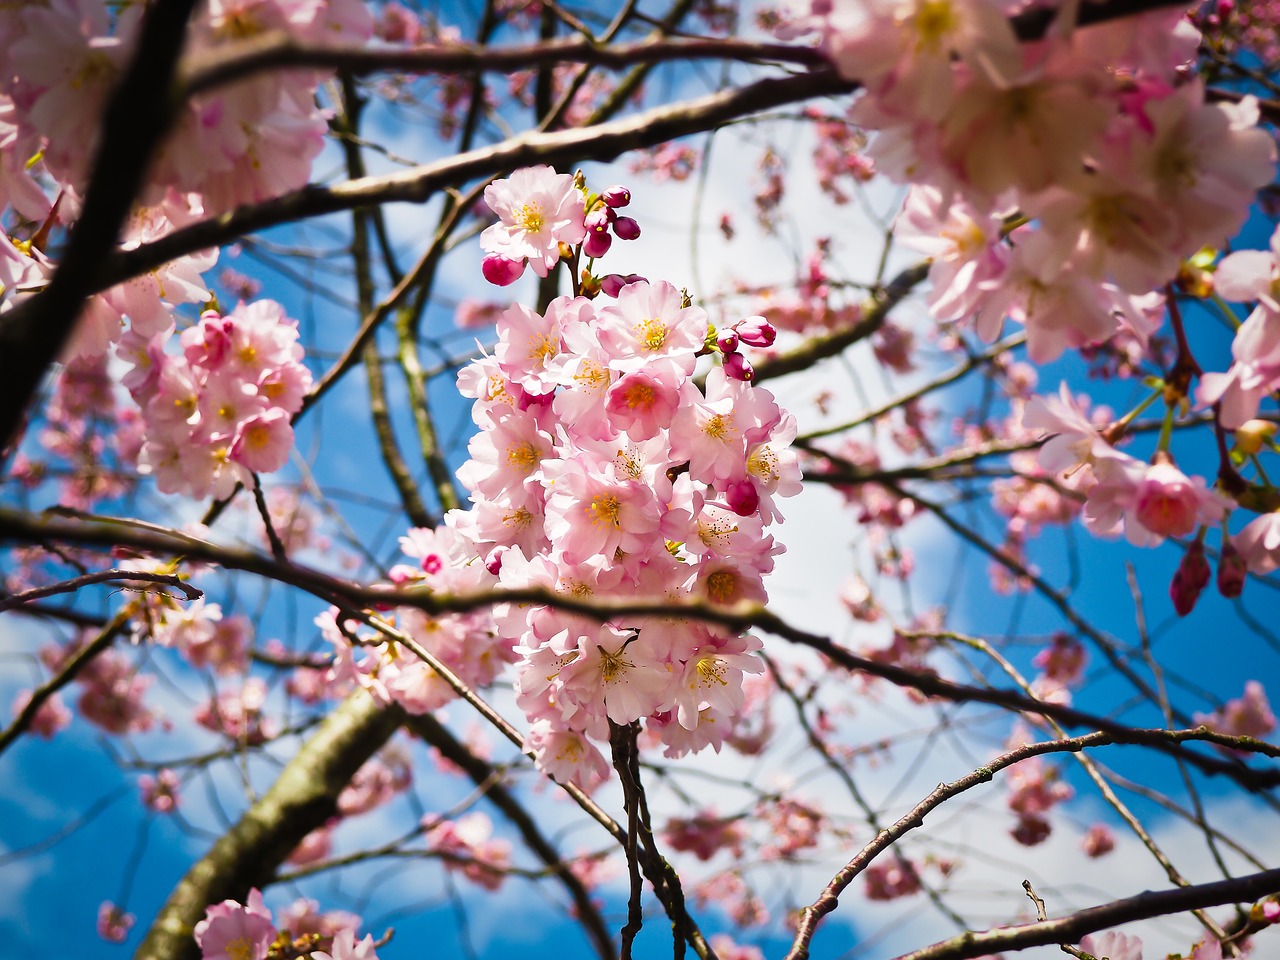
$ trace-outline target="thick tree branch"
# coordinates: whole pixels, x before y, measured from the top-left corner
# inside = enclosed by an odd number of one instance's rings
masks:
[[[198,960],[201,953],[193,938],[194,925],[203,918],[206,907],[226,899],[244,900],[249,888],[266,886],[289,854],[305,836],[335,814],[338,795],[359,768],[384,745],[405,718],[399,706],[385,707],[362,689],[355,692],[327,718],[281,772],[274,784],[181,880],[162,909],[135,955],[135,960]]]

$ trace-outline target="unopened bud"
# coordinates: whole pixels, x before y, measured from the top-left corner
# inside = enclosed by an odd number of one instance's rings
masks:
[[[612,242],[612,236],[608,233],[607,228],[601,232],[589,232],[584,242],[583,251],[590,258],[599,258],[608,252]]]
[[[723,361],[724,371],[728,378],[746,382],[751,382],[754,378],[754,369],[748,360],[741,353],[729,353],[724,356]]]
[[[615,217],[612,210],[607,207],[598,207],[590,213],[586,215],[584,222],[589,233],[600,232],[606,230]]]
[[[735,329],[743,343],[756,347],[769,347],[776,341],[777,329],[762,316],[753,316],[744,319],[733,325]]]
[[[718,335],[717,340],[717,345],[721,352],[727,355],[734,353],[738,350],[739,344],[739,336],[731,330]]]
[[[501,570],[503,557],[508,548],[504,546],[498,546],[491,551],[484,560],[484,564],[487,570],[491,575],[498,576]]]
[[[743,517],[755,515],[759,506],[759,495],[751,481],[741,480],[730,484],[725,492],[725,499],[730,509],[736,514]]]
[[[630,217],[622,216],[616,218],[613,223],[613,229],[615,234],[621,239],[625,241],[636,240],[641,234],[641,230],[637,221]]]
[[[484,257],[482,264],[482,272],[486,280],[497,286],[506,286],[512,284],[523,274],[526,264],[525,260],[513,260],[494,254]]]
[[[1210,580],[1212,573],[1206,558],[1203,543],[1197,539],[1190,546],[1173,578],[1170,588],[1170,595],[1176,612],[1181,616],[1186,616],[1192,611],[1201,593]]]
[[[1217,586],[1219,591],[1224,597],[1233,598],[1240,596],[1243,590],[1247,573],[1247,565],[1245,559],[1229,540],[1225,540],[1220,556],[1217,578]]]
[[[631,194],[629,189],[624,186],[618,185],[614,185],[601,192],[601,198],[606,205],[611,208],[626,207],[631,201]]]

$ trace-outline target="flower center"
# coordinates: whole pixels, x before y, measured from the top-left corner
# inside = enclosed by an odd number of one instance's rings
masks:
[[[634,331],[642,349],[648,352],[653,352],[659,350],[664,346],[668,333],[666,325],[659,318],[648,318],[635,325]]]
[[[726,570],[722,570],[711,574],[707,579],[706,584],[708,594],[713,601],[724,604],[730,603],[736,597],[738,590],[738,579],[735,573]]]
[[[530,234],[536,234],[542,231],[545,221],[540,202],[535,201],[521,206],[514,216],[515,224],[523,231]]]
[[[589,508],[593,525],[606,524],[616,529],[620,528],[620,504],[616,495],[607,494],[594,497]]]

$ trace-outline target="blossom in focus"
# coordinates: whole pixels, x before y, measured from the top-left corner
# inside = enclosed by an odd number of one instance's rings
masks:
[[[267,952],[277,933],[269,910],[265,907],[260,891],[256,887],[250,891],[245,905],[229,899],[207,908],[204,919],[197,923],[194,929],[195,940],[202,951],[202,960],[265,960]]]
[[[481,244],[485,251],[513,261],[527,260],[537,275],[544,278],[560,259],[559,243],[578,244],[586,238],[585,201],[571,174],[556,174],[552,167],[543,165],[516,170],[510,178],[494,181],[484,191],[485,202],[501,218],[482,233]]]

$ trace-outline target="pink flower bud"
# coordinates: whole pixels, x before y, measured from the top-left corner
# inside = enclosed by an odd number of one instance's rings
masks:
[[[729,484],[725,492],[725,499],[730,509],[736,514],[744,517],[753,515],[757,512],[759,504],[759,495],[751,481],[743,480]]]
[[[615,219],[613,223],[613,228],[616,235],[621,239],[625,241],[635,240],[640,236],[641,230],[638,222],[632,218],[623,216]]]
[[[625,207],[631,202],[631,193],[627,187],[619,185],[614,185],[601,192],[601,198],[606,205],[611,208]]]
[[[1176,612],[1181,616],[1187,616],[1194,607],[1200,594],[1208,583],[1211,576],[1211,570],[1205,556],[1202,541],[1196,540],[1190,546],[1173,578],[1170,588],[1170,595]]]
[[[769,347],[776,341],[777,329],[762,316],[753,316],[744,319],[735,324],[733,328],[743,342],[754,347]]]
[[[486,280],[497,286],[506,286],[512,284],[523,274],[526,264],[526,260],[515,261],[495,254],[491,254],[484,257],[482,264],[482,272]]]
[[[748,360],[739,353],[731,353],[724,355],[723,365],[726,376],[731,379],[747,382],[751,382],[754,378],[754,369]]]
[[[616,217],[612,209],[605,207],[598,207],[586,216],[585,225],[589,233],[597,233],[608,229],[609,225]]]
[[[607,228],[602,232],[589,231],[584,242],[583,251],[587,256],[594,259],[601,257],[608,252],[612,242],[612,236],[608,233]]]
[[[1011,832],[1012,837],[1020,844],[1027,846],[1035,846],[1047,839],[1051,832],[1051,824],[1040,816],[1031,815],[1020,818],[1016,826]]]
[[[1098,858],[1112,851],[1115,847],[1115,838],[1113,832],[1104,824],[1099,823],[1090,827],[1082,839],[1082,848],[1087,856],[1091,858]]]
[[[737,334],[731,330],[727,333],[719,334],[717,338],[717,343],[722,353],[727,355],[737,352],[739,345],[739,338]]]
[[[1244,558],[1231,541],[1225,540],[1223,546],[1219,560],[1217,579],[1217,586],[1219,591],[1224,597],[1233,598],[1240,596],[1244,588],[1247,571],[1247,565]]]
[[[1148,468],[1136,491],[1136,518],[1146,529],[1161,536],[1184,536],[1190,534],[1197,526],[1200,498],[1196,487],[1172,462],[1158,461]]]
[[[491,551],[484,560],[484,564],[489,573],[495,576],[499,575],[502,565],[503,556],[508,548],[504,546],[498,546]]]
[[[1270,923],[1275,923],[1280,922],[1280,902],[1271,899],[1262,902],[1262,915],[1265,920]]]
[[[400,585],[417,581],[420,577],[419,571],[408,565],[404,564],[397,564],[392,567],[388,573],[388,579],[394,584]]]
[[[627,279],[621,275],[617,274],[610,274],[600,278],[600,288],[602,293],[612,298],[617,298],[622,289],[627,283]]]

